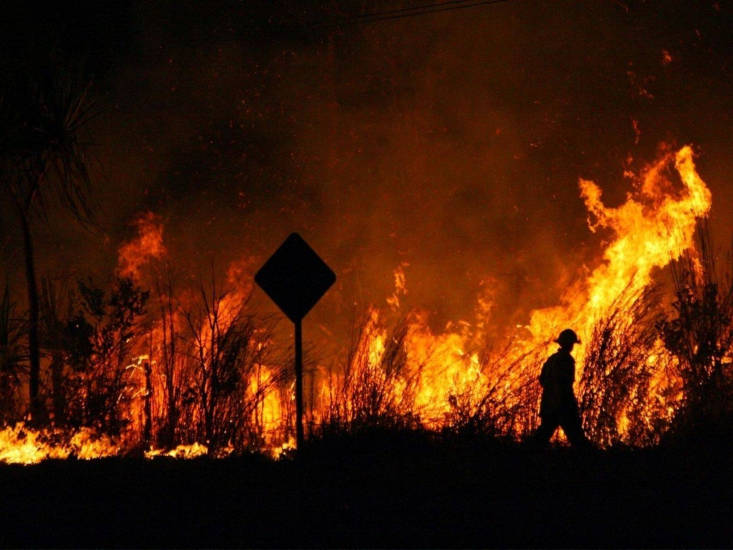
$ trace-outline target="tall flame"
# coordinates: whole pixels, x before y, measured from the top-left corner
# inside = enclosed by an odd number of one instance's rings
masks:
[[[604,206],[600,187],[590,180],[579,179],[580,193],[590,214],[589,225],[592,232],[607,228],[613,236],[603,253],[602,262],[583,280],[577,281],[560,297],[560,305],[533,311],[523,333],[515,336],[512,349],[498,358],[482,363],[474,349],[481,321],[459,323],[463,329],[458,331],[449,329],[439,334],[433,334],[428,327],[425,315],[412,314],[405,342],[408,364],[405,370],[414,391],[414,411],[425,414],[427,425],[436,426],[449,413],[458,396],[471,396],[474,402],[492,390],[498,402],[510,407],[517,402],[519,392],[536,379],[543,353],[549,353],[555,337],[564,327],[573,327],[583,340],[590,340],[595,324],[612,312],[624,295],[635,296],[652,282],[654,270],[664,267],[687,251],[694,252],[694,237],[697,220],[707,215],[711,206],[711,193],[696,171],[691,146],[685,146],[675,153],[666,152],[653,164],[645,169],[622,205],[614,208]],[[654,372],[653,384],[660,392],[665,384],[663,367],[673,360],[658,340],[647,352],[648,361],[659,366]],[[384,334],[376,332],[368,361],[376,365],[382,358]],[[395,274],[396,292],[405,292],[404,272],[400,267]],[[578,368],[576,380],[581,380],[584,352],[582,346],[577,352]],[[512,427],[522,433],[531,428],[531,423],[520,422]],[[671,176],[672,166],[679,177],[683,188],[677,190]],[[479,312],[491,309],[482,296],[476,308]],[[628,432],[628,421],[621,418],[621,433]]]
[[[580,179],[579,184],[581,195],[589,212],[595,220],[589,218],[589,228],[594,232],[600,229],[608,229],[616,236],[605,248],[602,261],[585,280],[575,284],[560,298],[561,306],[533,311],[528,327],[535,343],[550,342],[561,328],[572,325],[582,338],[589,336],[595,322],[602,317],[624,292],[634,294],[650,284],[654,269],[663,267],[677,259],[686,251],[694,251],[694,236],[697,220],[708,215],[712,201],[712,194],[696,171],[691,146],[685,146],[675,153],[668,152],[646,169],[635,183],[636,189],[627,195],[627,201],[617,208],[603,206],[601,189],[592,181]],[[670,165],[674,166],[684,187],[675,194],[668,173]]]

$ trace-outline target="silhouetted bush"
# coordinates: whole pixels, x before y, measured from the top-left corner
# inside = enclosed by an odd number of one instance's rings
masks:
[[[483,366],[483,370],[490,371],[491,375],[484,378],[488,383],[472,386],[461,392],[454,392],[449,397],[450,408],[445,419],[444,432],[462,436],[517,437],[529,426],[534,427],[537,414],[536,402],[538,394],[536,376],[528,369],[521,368],[520,360],[509,360],[507,352],[497,355],[487,354],[489,363]]]
[[[258,392],[248,396],[249,382],[258,364],[262,363],[265,347],[259,344],[264,343],[264,339],[257,339],[258,331],[253,317],[245,314],[246,302],[233,304],[230,311],[225,312],[222,308],[226,295],[218,296],[214,287],[209,300],[202,289],[198,322],[193,322],[190,312],[188,318],[196,356],[194,360],[197,373],[196,385],[200,400],[198,404],[203,421],[199,429],[199,440],[203,440],[214,450],[229,445],[240,448],[252,443],[243,429],[253,417],[260,396]],[[256,392],[264,391],[259,387]]]
[[[731,415],[731,392],[733,388],[731,376],[731,350],[733,346],[733,281],[730,270],[723,278],[718,273],[707,227],[703,226],[698,235],[700,258],[687,256],[673,267],[675,300],[672,305],[675,314],[660,321],[658,325],[665,346],[678,360],[676,371],[682,382],[682,399],[676,419],[676,429],[684,433],[689,433],[699,430],[706,424],[717,424]]]
[[[580,385],[579,405],[583,414],[583,425],[587,436],[597,444],[605,447],[622,442],[642,445],[654,443],[662,427],[648,420],[661,417],[654,408],[656,404],[650,388],[654,371],[661,367],[657,364],[651,364],[648,355],[654,344],[656,337],[654,326],[655,316],[659,314],[656,308],[656,292],[648,290],[637,293],[626,290],[612,305],[608,313],[595,324],[590,340],[586,346],[586,353]],[[622,439],[621,426],[622,421],[628,428],[627,436]]]
[[[379,425],[383,426],[414,425],[417,421],[412,412],[415,388],[411,383],[415,382],[419,373],[408,373],[406,346],[407,325],[405,320],[400,321],[385,334],[383,341],[383,349],[374,349],[376,332],[380,329],[371,315],[367,314],[358,322],[348,350],[346,360],[331,379],[325,416],[322,420],[323,430],[350,429],[359,426]]]

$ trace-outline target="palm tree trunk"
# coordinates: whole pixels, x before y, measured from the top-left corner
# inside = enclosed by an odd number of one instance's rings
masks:
[[[29,326],[28,337],[30,366],[29,385],[29,395],[31,419],[34,423],[40,420],[41,412],[41,405],[39,393],[40,381],[39,319],[39,298],[35,272],[34,251],[32,237],[27,212],[19,211],[19,216],[21,223],[23,235],[29,314]]]

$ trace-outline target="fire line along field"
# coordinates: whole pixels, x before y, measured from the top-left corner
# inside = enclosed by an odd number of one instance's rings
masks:
[[[0,18],[0,489],[0,547],[729,547],[733,538],[730,445],[733,440],[733,79],[733,3],[724,1],[435,0],[157,1],[42,3],[31,0],[5,7]]]

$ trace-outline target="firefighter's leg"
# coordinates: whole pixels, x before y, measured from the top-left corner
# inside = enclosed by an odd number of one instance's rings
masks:
[[[557,415],[546,415],[542,417],[542,421],[534,436],[536,443],[543,445],[547,445],[553,434],[559,425],[559,420]]]
[[[567,437],[573,446],[583,447],[590,445],[582,429],[581,420],[577,410],[573,410],[564,414],[561,422],[561,426]]]

